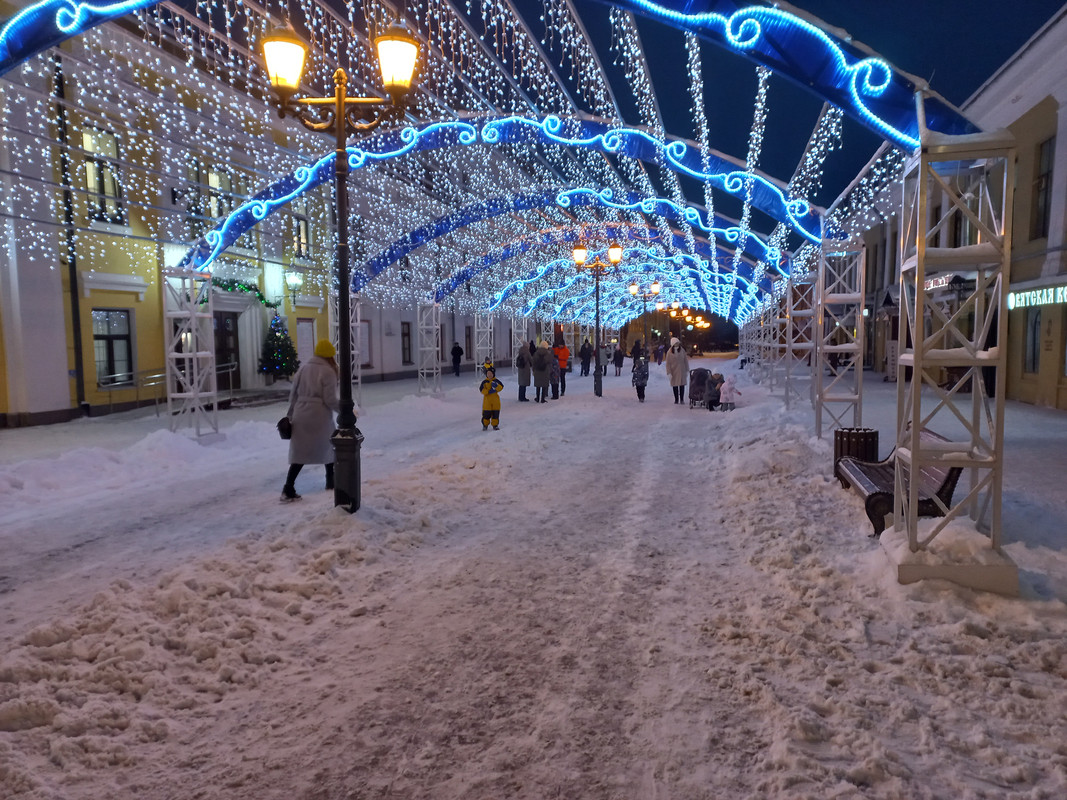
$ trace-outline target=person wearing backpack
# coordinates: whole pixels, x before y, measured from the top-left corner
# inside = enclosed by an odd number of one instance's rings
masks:
[[[532,357],[531,363],[533,375],[533,379],[536,395],[535,402],[542,403],[547,402],[547,398],[554,355],[551,351],[547,342],[542,340]]]

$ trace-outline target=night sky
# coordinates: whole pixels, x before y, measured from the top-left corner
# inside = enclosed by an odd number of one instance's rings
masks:
[[[804,0],[793,5],[848,33],[902,70],[929,81],[931,87],[955,105],[961,105],[1064,4],[1058,0],[1022,0],[1008,5],[1000,0]],[[743,160],[747,151],[756,85],[755,68],[751,63],[711,44],[702,48],[712,147]],[[774,177],[787,181],[797,165],[822,104],[819,99],[782,78],[772,77],[769,90],[767,124],[759,168]],[[693,137],[682,33],[656,22],[639,18],[638,24],[669,134]],[[827,206],[867,162],[882,140],[846,118],[842,149],[832,154],[826,165],[827,176],[817,202]],[[606,18],[606,7],[590,0],[575,0],[585,19],[595,14]],[[686,187],[691,200],[698,203],[701,197]]]

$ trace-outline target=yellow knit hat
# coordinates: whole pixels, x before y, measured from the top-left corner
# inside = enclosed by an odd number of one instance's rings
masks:
[[[317,342],[314,352],[314,355],[322,358],[329,359],[333,358],[336,354],[336,350],[333,344],[327,339],[322,339]]]

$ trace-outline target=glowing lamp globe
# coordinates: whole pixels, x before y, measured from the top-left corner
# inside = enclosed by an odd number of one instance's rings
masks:
[[[400,26],[394,24],[383,34],[375,38],[374,43],[378,56],[383,85],[387,92],[394,97],[405,94],[410,90],[418,60],[419,42]]]
[[[586,261],[588,257],[588,248],[583,244],[573,247],[573,256],[574,262],[578,265],[583,265]]]
[[[608,259],[611,264],[618,264],[622,261],[623,253],[623,249],[621,245],[613,243],[608,246]]]
[[[271,28],[261,41],[261,46],[268,77],[272,88],[284,104],[295,93],[299,90],[307,54],[307,46],[291,27]]]

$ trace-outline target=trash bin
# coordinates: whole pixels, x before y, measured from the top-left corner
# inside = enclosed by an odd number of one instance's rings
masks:
[[[879,433],[877,429],[865,428],[842,428],[834,430],[834,464],[840,458],[846,456],[869,462],[878,462],[879,438]]]

